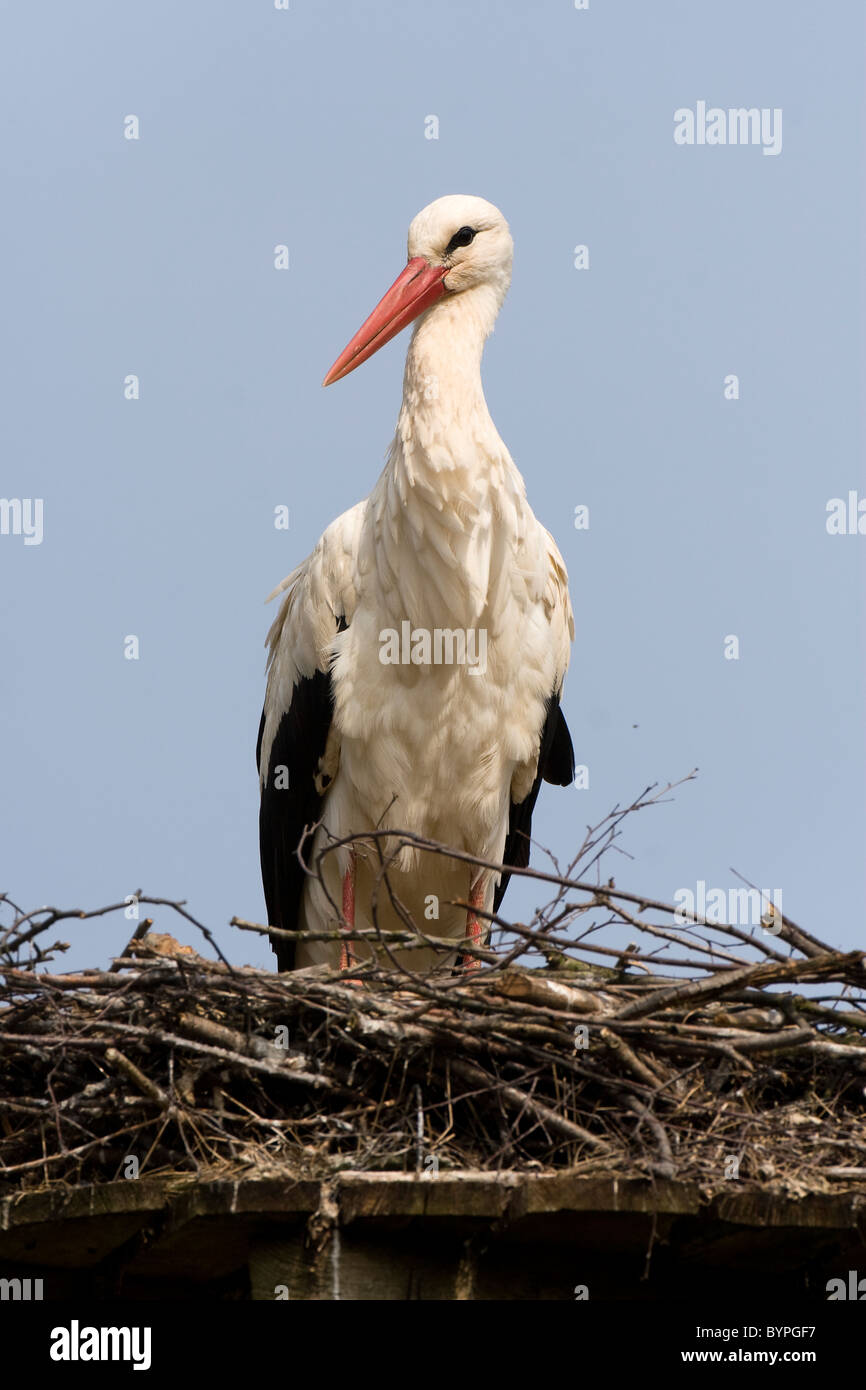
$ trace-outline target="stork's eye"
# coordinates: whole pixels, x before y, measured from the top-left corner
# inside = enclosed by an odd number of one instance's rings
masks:
[[[464,247],[470,245],[476,235],[476,230],[468,226],[464,226],[455,233],[450,240],[445,250],[445,255],[449,254],[458,247]]]

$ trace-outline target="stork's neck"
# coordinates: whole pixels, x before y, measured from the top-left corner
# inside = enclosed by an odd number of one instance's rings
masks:
[[[403,463],[411,473],[440,473],[467,468],[471,451],[497,455],[505,450],[488,411],[481,382],[481,359],[485,340],[491,332],[499,309],[499,298],[492,287],[483,285],[443,298],[418,321],[409,346],[404,377],[403,400],[398,422],[394,464]]]
[[[483,396],[480,366],[484,341],[492,329],[501,300],[491,288],[482,286],[442,299],[419,320],[407,356],[402,407],[388,460],[372,500],[369,571],[380,577],[377,599],[380,612],[430,628],[445,626],[473,628],[485,610],[491,582],[491,564],[519,543],[525,524],[525,491],[523,481],[495,428]]]

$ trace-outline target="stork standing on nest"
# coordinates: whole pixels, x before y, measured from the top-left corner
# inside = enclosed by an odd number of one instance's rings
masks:
[[[524,483],[490,417],[481,386],[481,355],[510,283],[513,243],[499,209],[479,197],[443,196],[420,212],[408,231],[408,264],[329,371],[326,386],[352,371],[413,320],[397,431],[373,493],[331,523],[308,558],[274,591],[287,593],[269,633],[268,679],[257,750],[261,790],[260,849],[269,926],[288,929],[335,929],[338,908],[348,926],[372,927],[378,856],[362,840],[324,856],[321,880],[305,873],[296,853],[305,827],[321,821],[302,856],[309,867],[328,842],[374,830],[408,831],[487,861],[517,867],[528,864],[531,817],[542,779],[564,787],[575,775],[572,743],[559,703],[574,629],[565,566],[556,545],[527,504]],[[406,845],[388,870],[392,892],[417,925],[432,935],[481,943],[484,928],[477,911],[497,911],[509,877]],[[365,943],[307,942],[297,945],[272,938],[281,971],[326,961],[344,968],[371,954]],[[425,947],[395,951],[398,962],[418,970],[454,962]],[[374,905],[380,929],[405,929],[405,921],[383,886]],[[378,841],[387,856],[398,842]]]

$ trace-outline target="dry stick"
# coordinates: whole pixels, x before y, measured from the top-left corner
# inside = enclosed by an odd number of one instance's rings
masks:
[[[783,930],[776,933],[784,940],[807,956],[816,956],[832,952],[832,947],[813,935],[807,932],[778,910],[773,903],[773,917],[782,924]],[[730,871],[743,882],[755,891],[763,892],[753,884],[735,869],[731,866]]]
[[[0,934],[0,951],[5,954],[19,951],[23,945],[61,921],[74,919],[81,921],[105,916],[129,908],[128,900],[97,909],[89,910],[64,910],[53,908],[40,908],[19,916],[13,924]],[[133,895],[138,903],[167,907],[176,912],[201,931],[229,972],[233,969],[209,929],[186,910],[184,900],[173,900],[147,896],[139,890]],[[25,932],[19,929],[27,922],[32,923]],[[60,947],[61,943],[57,943],[53,949]],[[42,920],[32,921],[39,916]]]
[[[498,917],[479,908],[478,914],[505,931],[517,934],[541,946],[557,946],[566,950],[583,950],[617,959],[623,958],[623,951],[619,948],[598,946],[580,939],[555,936],[546,932],[542,935],[538,930],[526,927],[519,923],[508,923]],[[730,968],[722,963],[710,963],[689,959],[652,956],[630,951],[627,958],[631,961],[652,964],[661,964],[667,967],[699,968],[720,972]],[[629,924],[644,930],[649,924],[628,917]],[[623,910],[618,906],[611,909],[615,917],[621,917]],[[701,949],[701,942],[685,942],[697,949]],[[657,927],[653,934],[664,935],[663,929]],[[702,949],[708,954],[714,954],[709,946]],[[643,980],[634,984],[646,984]],[[598,903],[591,905],[600,906],[605,904]],[[508,961],[502,961],[503,968]]]
[[[246,1057],[250,1056],[272,1061],[279,1065],[279,1059],[287,1060],[298,1055],[279,1048],[276,1044],[256,1035],[245,1036],[236,1030],[199,1015],[181,1013],[177,1021],[178,1026],[187,1032]]]
[[[654,1035],[653,1046],[664,1052],[671,1052],[675,1056],[681,1053],[689,1053],[707,1056],[717,1055],[725,1058],[733,1063],[737,1069],[753,1074],[754,1070],[752,1063],[729,1044],[707,1040],[699,1041],[695,1039],[660,1035]]]
[[[375,847],[379,863],[379,871],[375,880],[371,897],[371,911],[374,929],[387,954],[392,969],[399,970],[404,977],[412,979],[415,973],[398,963],[386,939],[387,933],[380,928],[378,911],[379,893],[383,879],[392,906],[400,919],[407,928],[423,936],[402,903],[393,892],[388,874],[388,868],[393,862],[400,849],[393,850],[386,861],[383,855],[380,843],[376,840]],[[456,942],[451,950],[456,949]]]
[[[50,1055],[49,1050],[44,1045],[67,1047],[84,1050],[93,1050],[102,1051],[106,1045],[103,1039],[80,1037],[64,1033],[23,1033],[9,1032],[3,1031],[4,1042],[19,1042],[31,1046],[48,1062]]]
[[[866,1054],[862,1045],[855,1046],[838,1044],[828,1040],[806,1042],[802,1050],[816,1057],[823,1056],[834,1059],[856,1061],[859,1070],[866,1069]]]
[[[788,1001],[796,998],[793,1008],[795,1012],[809,1015],[821,1020],[834,1023],[838,1027],[845,1026],[861,1032],[866,1032],[866,1015],[851,1013],[841,1009],[827,1007],[815,1002],[815,1000],[802,997],[782,996]]]
[[[350,1095],[356,1102],[358,1098],[355,1093],[333,1083],[324,1075],[305,1072],[285,1066],[276,1065],[220,1047],[205,1044],[162,1030],[114,1022],[109,1025],[94,1023],[94,1027],[108,1027],[132,1036],[137,1036],[150,1041],[156,1041],[201,1055],[213,1057],[225,1063],[229,1062],[286,1081],[307,1085],[314,1089]]]
[[[656,1138],[662,1157],[662,1162],[651,1165],[661,1176],[672,1178],[676,1175],[676,1167],[667,1133],[659,1120],[634,1096],[627,1096],[624,1101],[625,1105],[648,1124]]]
[[[691,940],[630,915],[619,904],[610,902],[611,890],[603,888],[592,889],[591,903],[572,905],[568,915],[581,913],[594,907],[603,908],[611,914],[611,922],[623,921],[660,938],[675,941],[708,955],[719,955],[738,962],[738,958],[695,939]],[[582,937],[575,938],[554,936],[548,927],[542,930],[510,922],[491,912],[479,907],[476,914],[503,931],[521,936],[543,951],[549,946],[556,945],[567,951],[579,949],[621,960],[624,955],[621,949],[594,945]],[[722,964],[700,962],[696,960],[650,956],[634,951],[628,951],[629,961],[694,969],[698,967],[721,972],[729,967]],[[783,962],[789,959],[754,939],[750,934],[724,924],[710,923],[702,918],[693,917],[689,920],[691,925],[728,932],[752,946],[756,945],[773,959]],[[638,900],[641,907],[652,907],[672,914],[679,910],[668,905],[643,898]],[[519,953],[516,947],[499,965],[502,969]],[[591,891],[581,884],[581,891]],[[624,898],[634,895],[618,894]]]
[[[168,1098],[158,1085],[152,1081],[129,1059],[115,1047],[111,1046],[106,1049],[105,1054],[106,1061],[120,1071],[146,1096],[162,1106],[168,1106]]]
[[[682,1001],[712,997],[723,992],[731,985],[737,986],[747,982],[773,983],[788,979],[821,978],[826,971],[838,970],[841,965],[852,965],[863,960],[863,952],[851,952],[844,955],[834,954],[820,958],[776,964],[761,963],[702,980],[689,982],[670,988],[656,991],[627,1005],[615,1016],[619,1019],[635,1018]]]
[[[10,969],[3,972],[8,980],[48,994],[55,992],[83,990],[119,992],[117,975],[106,971],[96,971],[79,974],[59,975],[38,974],[20,969]],[[147,979],[153,978],[161,983],[167,976],[176,977],[177,971],[174,960],[160,958],[159,962],[147,968]],[[124,988],[138,981],[126,979],[122,982]],[[142,970],[142,982],[146,972]]]
[[[123,953],[124,957],[128,956],[133,945],[145,936],[153,924],[153,919],[148,917],[139,923],[130,939]],[[117,973],[121,968],[116,959],[109,969],[109,973]]]
[[[654,1089],[658,1087],[658,1079],[630,1048],[623,1038],[619,1037],[608,1028],[602,1028],[600,1034],[601,1039],[613,1050],[623,1063],[640,1081]]]
[[[690,773],[657,791],[658,783],[648,785],[629,806],[621,807],[617,804],[603,819],[594,826],[587,827],[587,832],[582,845],[568,867],[567,874],[572,874],[579,864],[583,864],[583,873],[597,865],[602,857],[610,848],[617,848],[616,842],[620,837],[620,825],[629,814],[653,805],[664,804],[667,793],[695,778],[699,769],[695,768]],[[585,859],[591,851],[595,851],[590,859]],[[656,795],[650,798],[649,793],[654,791]],[[553,856],[549,855],[552,862],[556,863]],[[561,895],[557,894],[554,905]]]
[[[610,1151],[610,1145],[588,1131],[561,1116],[541,1103],[530,1099],[524,1092],[504,1082],[491,1083],[491,1079],[481,1068],[460,1059],[451,1058],[451,1067],[453,1072],[487,1093],[494,1089],[513,1107],[525,1110],[540,1122],[548,1126],[563,1137],[587,1144],[601,1151]]]
[[[138,1132],[153,1125],[155,1119],[152,1117],[132,1125],[124,1127],[105,1136],[101,1136],[78,1147],[51,1155],[45,1154],[36,1159],[8,1166],[0,1161],[0,1175],[7,1175],[12,1173],[25,1171],[55,1163],[65,1158],[73,1158],[84,1154],[95,1148],[107,1145],[124,1135]],[[4,1199],[0,1197],[0,1205],[5,1201],[15,1202],[16,1196]]]
[[[696,940],[691,940],[679,933],[648,923],[628,912],[618,905],[615,912],[620,919],[639,930],[660,938],[671,941],[708,955],[719,957],[740,966],[744,966],[748,963],[726,951]]]
[[[18,917],[0,936],[0,945],[4,953],[18,950],[36,936],[48,930],[58,922],[71,919],[86,920],[107,915],[125,908],[129,905],[124,902],[89,911],[70,909],[64,910],[46,907],[35,909]],[[31,922],[31,927],[20,933],[19,928],[26,922]],[[35,922],[31,920],[46,913],[45,921]],[[18,935],[12,936],[15,931]]]
[[[695,1039],[709,1038],[729,1043],[741,1051],[774,1051],[816,1040],[816,1032],[807,1026],[799,1028],[795,1025],[778,1028],[772,1031],[746,1031],[728,1026],[672,1022],[668,1026],[671,1034],[677,1037],[689,1037]],[[858,1047],[857,1052],[865,1051]]]
[[[758,949],[771,959],[784,962],[787,958],[750,933],[728,923],[710,922],[704,917],[688,913],[688,921],[683,925],[703,927],[708,930],[720,931],[730,935],[753,948]],[[601,889],[597,890],[611,912],[620,915],[622,911],[618,904],[608,900],[617,897],[637,901],[641,910],[651,909],[675,915],[682,910],[675,908],[658,900],[637,897],[619,892]],[[581,942],[585,949],[597,949],[590,946]]]
[[[453,951],[459,943],[459,939],[428,936],[414,928],[408,929],[357,928],[314,930],[277,928],[234,917],[229,922],[241,930],[274,937],[279,940],[294,941],[388,940],[396,944],[430,945]]]

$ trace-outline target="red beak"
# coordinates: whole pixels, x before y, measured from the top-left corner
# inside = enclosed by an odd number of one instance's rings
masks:
[[[445,294],[444,277],[450,267],[431,266],[423,256],[412,258],[330,369],[323,382],[326,386],[343,377],[356,368],[441,297]]]

